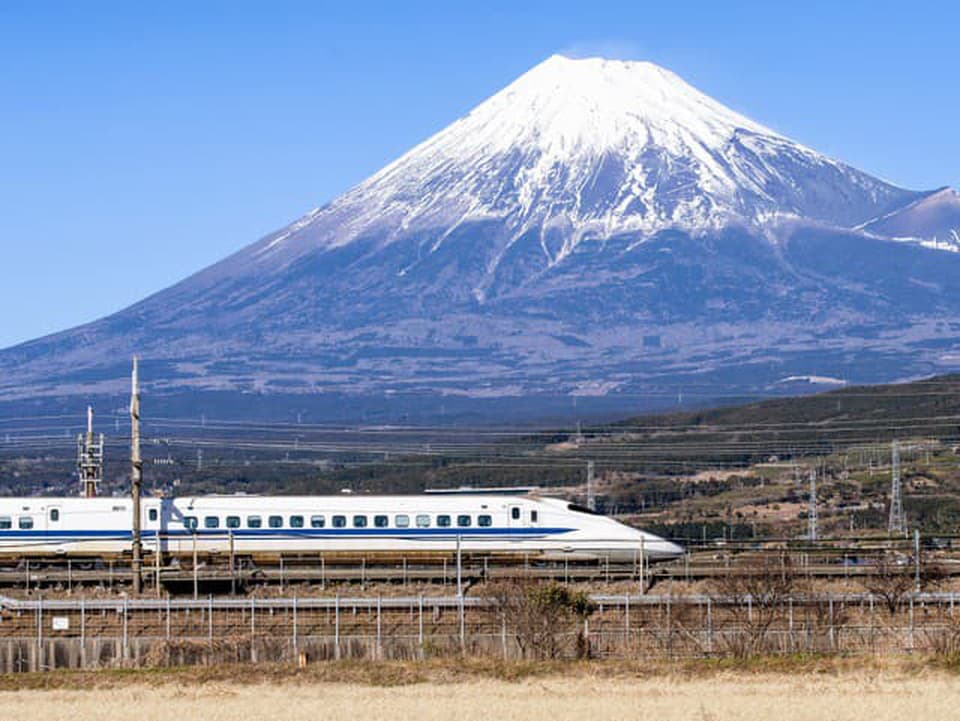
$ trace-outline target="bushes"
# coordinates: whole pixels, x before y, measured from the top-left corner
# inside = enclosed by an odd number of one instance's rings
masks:
[[[573,655],[580,658],[589,656],[589,644],[583,632],[583,621],[595,612],[596,606],[585,592],[573,591],[560,583],[533,583],[514,581],[492,584],[486,590],[485,596],[491,600],[501,620],[511,631],[523,658],[552,659]]]

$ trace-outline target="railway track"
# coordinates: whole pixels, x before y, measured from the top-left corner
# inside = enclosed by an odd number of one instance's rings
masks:
[[[892,569],[876,564],[878,549],[839,552],[832,550],[786,552],[780,549],[734,551],[718,555],[713,549],[693,552],[675,561],[648,566],[639,562],[612,562],[606,559],[586,560],[573,558],[515,557],[465,554],[458,560],[455,554],[355,556],[340,554],[316,554],[289,556],[227,557],[217,554],[194,557],[160,558],[147,554],[142,575],[145,587],[182,593],[230,590],[236,592],[258,586],[353,584],[420,584],[457,585],[507,578],[553,580],[568,583],[592,583],[637,582],[649,586],[665,580],[690,582],[776,571],[776,563],[783,563],[782,572],[801,577],[823,579],[867,578]],[[45,558],[0,558],[0,588],[43,589],[85,587],[122,588],[132,583],[130,557],[120,555],[108,558],[85,559]],[[926,569],[936,565],[938,577],[960,576],[960,553],[949,551],[921,558]],[[902,553],[896,560],[895,572],[908,575],[920,572],[916,559]]]

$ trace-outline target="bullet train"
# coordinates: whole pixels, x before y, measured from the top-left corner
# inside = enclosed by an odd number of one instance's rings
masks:
[[[250,556],[311,553],[354,555],[449,553],[459,548],[463,553],[523,554],[528,557],[627,560],[665,560],[682,555],[684,549],[656,535],[638,530],[563,500],[530,494],[508,495],[473,492],[408,495],[268,496],[246,495],[213,495],[175,498],[147,497],[140,503],[143,552],[185,556],[195,553],[232,553]],[[0,498],[0,556],[96,557],[129,553],[131,548],[132,502],[128,497]]]

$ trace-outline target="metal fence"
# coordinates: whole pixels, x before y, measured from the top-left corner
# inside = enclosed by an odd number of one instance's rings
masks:
[[[307,662],[340,658],[407,659],[463,654],[516,658],[539,653],[524,641],[524,631],[490,599],[464,596],[338,597],[323,598],[92,599],[62,600],[0,598],[0,671],[12,672],[58,668],[258,662]],[[960,653],[960,594],[925,593],[905,595],[894,608],[871,594],[799,594],[769,602],[699,595],[669,596],[592,596],[596,611],[574,623],[552,629],[559,654],[614,658],[676,658],[796,653]]]

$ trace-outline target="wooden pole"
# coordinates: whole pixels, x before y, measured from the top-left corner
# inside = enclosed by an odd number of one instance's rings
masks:
[[[161,544],[160,531],[158,528],[155,533],[156,544],[155,559],[155,587],[156,597],[160,598],[162,594],[161,591]]]
[[[141,511],[142,461],[140,451],[140,410],[138,368],[138,358],[134,355],[131,382],[131,402],[130,406],[131,422],[131,488],[132,510],[132,553],[133,591],[134,595],[140,595],[142,590],[142,552],[141,529]]]
[[[228,531],[229,545],[229,558],[231,582],[231,597],[236,595],[235,555],[234,538],[233,531],[232,529]]]
[[[193,555],[192,562],[193,568],[193,596],[194,600],[198,600],[198,560],[197,537],[197,529],[193,528],[192,539],[193,543],[192,547]]]

